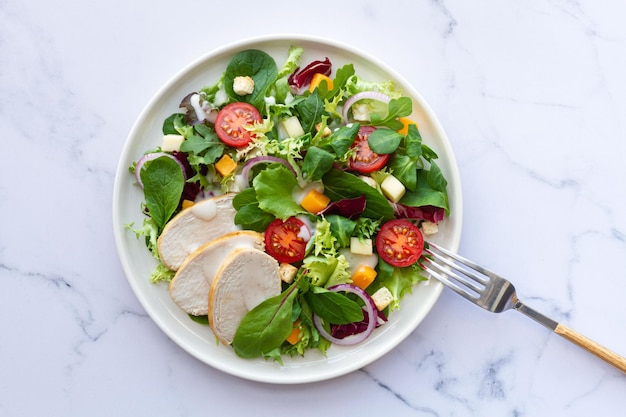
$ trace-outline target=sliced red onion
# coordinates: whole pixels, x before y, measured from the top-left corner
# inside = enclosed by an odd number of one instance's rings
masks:
[[[153,153],[149,153],[144,155],[136,162],[135,169],[135,173],[136,181],[143,190],[143,184],[141,180],[140,174],[141,170],[146,162],[151,161],[158,158],[163,156],[168,157],[176,162],[180,167],[186,181],[186,170],[182,162],[178,160],[175,156],[164,152],[157,152]]]
[[[270,156],[259,156],[250,159],[245,163],[241,173],[244,184],[249,184],[249,174],[251,169],[255,166],[262,163],[279,163],[283,165],[291,171],[295,176],[296,173],[293,167],[285,160],[281,158]]]
[[[379,92],[373,91],[366,91],[364,92],[357,93],[348,98],[348,99],[344,105],[342,113],[342,116],[344,123],[348,123],[348,112],[352,105],[357,102],[364,99],[369,99],[379,101],[387,104],[391,101],[391,97],[385,94]]]
[[[367,314],[368,320],[367,328],[363,332],[340,339],[331,335],[324,329],[321,318],[313,313],[313,321],[316,328],[323,337],[332,343],[345,346],[357,344],[369,337],[377,325],[377,309],[375,304],[371,297],[363,289],[351,284],[339,284],[328,288],[329,291],[338,292],[349,292],[354,294],[363,300],[365,305],[364,309]]]

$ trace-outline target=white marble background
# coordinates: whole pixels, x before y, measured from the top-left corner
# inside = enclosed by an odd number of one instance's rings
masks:
[[[169,340],[148,317],[131,291],[118,261],[111,224],[112,184],[119,154],[135,118],[157,89],[185,64],[225,43],[258,35],[287,32],[320,35],[351,44],[381,58],[412,82],[436,111],[456,151],[464,189],[464,230],[460,252],[511,278],[529,304],[625,355],[626,233],[626,78],[626,4],[620,1],[564,0],[338,2],[322,0],[308,3],[288,1],[261,2],[147,1],[0,0],[0,363],[0,416],[201,416],[225,411],[234,415],[365,415],[422,416],[622,416],[626,407],[626,376],[515,312],[495,315],[479,310],[447,290],[422,325],[396,349],[364,369],[330,381],[294,386],[276,386],[237,379],[198,362]]]

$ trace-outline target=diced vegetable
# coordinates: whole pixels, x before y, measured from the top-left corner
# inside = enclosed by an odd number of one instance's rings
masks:
[[[195,203],[194,201],[188,200],[186,199],[182,201],[182,208],[185,209],[190,207],[194,205]]]
[[[301,136],[305,134],[305,133],[299,120],[296,116],[292,116],[280,122],[281,126],[285,132],[288,137],[292,138],[296,138]]]
[[[215,169],[224,177],[230,175],[237,167],[237,163],[233,160],[231,156],[225,153],[219,161],[215,163]]]
[[[326,81],[328,90],[332,90],[333,88],[333,80],[327,76],[321,73],[316,73],[313,77],[309,86],[309,91],[312,92],[319,86],[322,81]]]
[[[363,255],[369,255],[373,253],[373,245],[371,239],[361,239],[357,237],[351,237],[350,242],[350,252],[354,254]]]
[[[351,277],[352,281],[352,284],[362,289],[366,289],[374,280],[377,274],[376,270],[366,265],[362,265],[358,267]]]
[[[291,345],[295,345],[300,339],[300,320],[296,320],[293,324],[293,329],[290,334],[287,338],[286,341],[290,343]]]
[[[311,189],[304,197],[300,203],[303,208],[311,213],[316,214],[323,210],[327,207],[330,202],[330,198],[322,193],[315,189]]]
[[[161,150],[165,152],[180,151],[180,147],[185,138],[181,135],[173,134],[166,134],[163,138],[162,147],[161,145]]]
[[[397,132],[403,135],[407,135],[408,131],[409,125],[414,124],[417,126],[415,122],[410,119],[406,117],[402,117],[398,119],[403,125],[403,127]]]
[[[396,203],[405,195],[406,189],[402,183],[398,179],[392,175],[389,175],[381,184],[381,189],[384,195],[392,201]]]

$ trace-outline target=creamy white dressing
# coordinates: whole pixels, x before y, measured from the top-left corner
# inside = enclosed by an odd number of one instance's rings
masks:
[[[193,94],[190,98],[190,103],[194,110],[196,114],[197,119],[201,122],[205,120],[206,118],[206,114],[200,103],[200,98],[199,94]]]
[[[205,221],[209,221],[216,217],[218,209],[216,204],[213,200],[208,200],[201,203],[195,204],[191,207],[191,211],[194,216],[200,219]]]

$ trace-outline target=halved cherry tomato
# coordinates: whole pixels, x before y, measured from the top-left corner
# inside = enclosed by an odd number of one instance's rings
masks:
[[[304,257],[307,243],[310,237],[310,231],[306,225],[300,220],[294,217],[290,217],[285,221],[277,219],[270,223],[264,234],[265,248],[267,253],[280,262],[291,263],[301,261]]]
[[[234,147],[243,147],[249,144],[252,139],[252,134],[243,127],[250,126],[255,122],[259,122],[262,120],[259,112],[255,107],[248,103],[242,102],[236,102],[227,105],[218,112],[215,123],[215,130],[218,136],[226,145]]]
[[[386,164],[389,159],[389,154],[378,154],[372,151],[368,143],[369,135],[377,129],[372,126],[360,126],[356,139],[351,146],[357,149],[355,155],[350,160],[350,167],[354,170],[363,173],[368,173],[379,170]]]
[[[421,255],[424,247],[424,243],[423,236],[419,228],[409,221],[404,219],[396,219],[383,224],[376,238],[376,248],[379,255],[384,261],[393,266],[398,267],[406,267],[412,265],[417,262]]]

